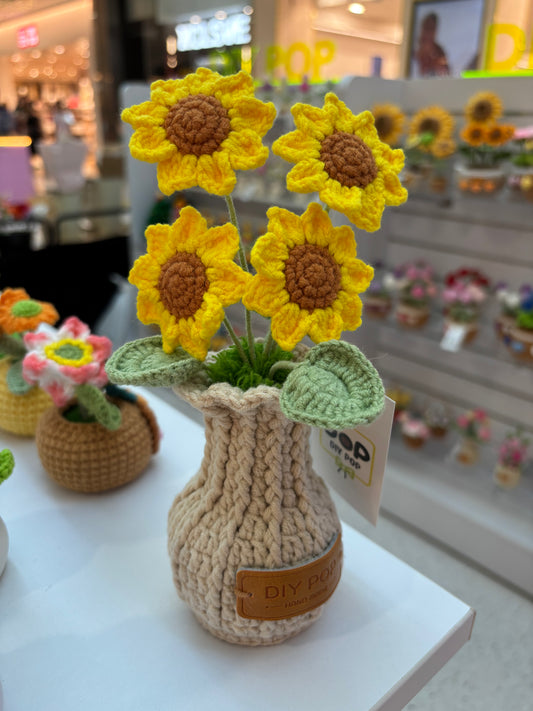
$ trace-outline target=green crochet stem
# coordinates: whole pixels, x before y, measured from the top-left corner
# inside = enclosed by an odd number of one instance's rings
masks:
[[[278,361],[272,365],[269,371],[269,378],[273,378],[274,374],[279,370],[284,369],[289,370],[293,370],[299,366],[300,364],[296,362],[292,361],[287,361]]]
[[[7,334],[2,334],[0,337],[0,353],[16,358],[23,358],[26,353],[26,349],[22,341],[14,337]]]
[[[239,227],[234,203],[231,195],[225,196],[225,198],[231,223],[237,230],[239,241],[239,250],[238,252],[240,265],[242,269],[249,272],[249,269]],[[247,336],[249,346],[250,360],[253,369],[256,365],[255,356],[254,338],[251,323],[251,315],[249,310],[245,308],[245,316]]]
[[[0,483],[4,482],[11,474],[14,468],[15,462],[14,457],[12,453],[9,449],[3,449],[0,453]]]
[[[241,343],[232,326],[228,318],[225,315],[223,323],[226,328],[242,359],[244,363],[253,367],[244,350]],[[255,361],[255,355],[254,358]]]
[[[121,424],[121,413],[119,408],[108,400],[103,392],[95,386],[87,384],[83,384],[76,387],[76,396],[79,403],[83,408],[101,424],[106,428],[110,430],[117,430]]]

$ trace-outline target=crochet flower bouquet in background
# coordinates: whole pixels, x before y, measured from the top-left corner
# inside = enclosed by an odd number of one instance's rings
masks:
[[[342,331],[360,327],[362,306],[359,294],[367,290],[373,275],[372,268],[357,258],[354,231],[347,225],[334,227],[327,212],[337,209],[361,230],[377,231],[385,205],[400,205],[408,197],[397,176],[404,164],[403,153],[380,141],[370,111],[355,115],[332,93],[327,94],[322,109],[299,103],[291,109],[297,129],[275,140],[273,153],[294,164],[287,177],[287,189],[299,193],[317,193],[322,204],[312,201],[302,215],[274,206],[267,211],[268,231],[256,241],[251,253],[252,274],[246,261],[231,193],[236,183],[235,171],[257,169],[265,163],[269,151],[261,141],[275,120],[275,105],[255,99],[252,78],[243,72],[225,78],[203,67],[183,79],[152,83],[150,100],[123,110],[122,118],[134,128],[129,147],[134,158],[157,164],[158,186],[165,195],[196,186],[226,199],[229,218],[227,224],[209,228],[202,214],[188,205],[172,225],[150,225],[146,231],[148,253],[137,259],[129,278],[138,288],[138,318],[145,324],[158,324],[162,334],[125,344],[110,359],[106,369],[113,383],[173,386],[192,378],[204,384],[226,382],[243,390],[260,385],[282,387],[281,406],[287,418],[321,426],[351,426],[374,419],[383,407],[383,389],[377,372],[356,347],[340,340]],[[241,301],[245,308],[246,337],[238,338],[224,308]],[[232,347],[207,358],[211,339],[223,323],[234,342]],[[256,339],[251,328],[251,310],[270,320],[266,339]],[[296,357],[295,347],[307,336],[317,344],[301,359]]]

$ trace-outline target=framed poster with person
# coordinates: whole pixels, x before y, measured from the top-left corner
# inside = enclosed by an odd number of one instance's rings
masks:
[[[459,77],[464,71],[478,69],[482,59],[486,10],[486,0],[412,0],[407,25],[408,29],[405,58],[405,75],[410,78]]]

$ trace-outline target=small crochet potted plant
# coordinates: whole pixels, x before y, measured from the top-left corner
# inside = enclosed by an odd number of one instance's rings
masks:
[[[524,364],[533,364],[533,291],[524,291],[516,315],[515,325],[508,329],[506,344],[512,355]]]
[[[405,445],[411,449],[420,449],[426,443],[429,438],[431,433],[429,428],[422,418],[405,411],[398,418],[401,428],[402,438]]]
[[[494,294],[500,307],[500,313],[494,318],[494,327],[497,337],[505,343],[509,343],[509,332],[516,324],[516,320],[521,302],[533,289],[530,285],[522,285],[518,291],[510,290],[507,284],[501,283],[495,286]]]
[[[404,172],[406,185],[416,191],[442,193],[446,191],[448,184],[449,160],[456,150],[456,144],[453,138],[454,120],[451,114],[441,106],[434,105],[423,108],[414,114],[408,125],[408,135],[405,145],[406,167]]]
[[[0,453],[0,484],[2,484],[11,474],[14,468],[14,458],[12,452],[8,449],[3,449]],[[0,517],[0,576],[2,575],[7,561],[9,544],[9,539],[7,529],[1,515]]]
[[[460,441],[454,451],[456,461],[464,465],[472,465],[478,462],[480,454],[480,445],[491,440],[491,431],[490,422],[484,410],[480,409],[474,409],[461,414],[455,419],[455,428],[460,433],[461,437]]]
[[[455,165],[458,189],[467,195],[491,195],[501,190],[506,185],[506,174],[501,165],[512,156],[510,143],[515,133],[515,127],[510,124],[497,123],[503,111],[503,106],[499,97],[492,92],[481,91],[470,98],[465,108],[466,123],[460,134],[462,141],[459,146],[459,152],[463,159]]]
[[[461,345],[471,343],[477,336],[479,328],[479,319],[481,308],[487,299],[490,283],[487,277],[478,270],[470,268],[461,268],[447,274],[445,278],[445,286],[441,295],[444,306],[444,331],[453,326],[460,326],[464,331]]]
[[[375,420],[384,406],[384,389],[376,370],[356,347],[339,339],[343,330],[355,330],[361,323],[362,304],[359,296],[372,282],[373,269],[357,258],[354,231],[346,224],[335,228],[327,211],[338,210],[361,230],[379,230],[384,205],[399,205],[408,197],[397,176],[403,166],[403,154],[380,141],[370,111],[355,115],[332,92],[325,95],[323,108],[300,103],[291,108],[296,128],[273,142],[273,152],[294,165],[286,177],[287,190],[302,194],[317,192],[323,204],[311,202],[301,215],[273,205],[267,212],[268,228],[254,243],[250,256],[254,274],[249,271],[232,196],[237,171],[263,167],[270,151],[261,141],[274,122],[275,106],[255,98],[253,80],[245,71],[225,78],[203,67],[183,79],[154,82],[148,102],[125,109],[121,117],[134,128],[129,150],[136,159],[157,163],[158,185],[164,194],[196,186],[225,199],[229,222],[212,228],[194,207],[184,207],[174,225],[157,225],[147,228],[147,252],[134,263],[129,280],[139,288],[137,307],[139,320],[160,325],[162,335],[122,345],[110,358],[106,369],[113,383],[172,386],[176,394],[203,412],[206,425],[206,444],[200,470],[173,502],[168,519],[168,547],[175,587],[203,627],[224,641],[251,646],[277,644],[300,632],[317,620],[338,579],[337,573],[319,595],[297,596],[274,608],[264,596],[268,578],[307,565],[330,565],[328,556],[336,556],[331,570],[340,571],[341,526],[328,489],[313,470],[309,449],[310,426],[342,429]],[[214,354],[208,352],[210,340],[223,322],[233,345]],[[238,338],[224,308],[243,303],[244,338]],[[252,329],[252,311],[266,318],[266,339],[257,338]],[[251,571],[264,582],[251,589]],[[301,342],[307,335],[316,344],[309,348]]]
[[[508,432],[498,448],[498,461],[494,471],[494,480],[497,485],[503,488],[508,489],[516,487],[520,480],[524,468],[528,461],[530,440],[519,429]]]
[[[447,435],[450,423],[450,415],[446,406],[442,402],[436,401],[429,404],[424,411],[424,420],[429,428],[431,436],[438,439],[442,439]]]
[[[389,273],[381,274],[377,273],[368,288],[363,297],[363,305],[364,315],[370,318],[382,320],[387,318],[392,309],[393,305],[394,286],[395,280]],[[374,270],[378,271],[378,265],[376,265]]]
[[[533,201],[533,125],[528,127],[516,128],[514,134],[512,144],[511,171],[508,182],[512,194],[528,201]]]
[[[38,421],[43,412],[52,405],[51,397],[39,387],[30,385],[22,378],[22,360],[27,351],[23,339],[24,334],[34,331],[41,323],[55,324],[60,316],[51,304],[32,299],[24,289],[6,288],[0,295],[0,429],[15,434],[30,437],[34,436]]]
[[[24,334],[24,342],[28,350],[22,362],[23,377],[29,384],[38,385],[49,394],[55,406],[49,407],[39,419],[36,432],[36,444],[42,465],[52,479],[62,486],[79,492],[96,493],[119,487],[137,478],[146,467],[152,455],[158,450],[159,435],[155,417],[143,399],[133,394],[109,385],[104,365],[113,348],[108,338],[91,334],[89,328],[76,317],[69,317],[58,330],[42,324],[36,332]]]
[[[437,292],[433,279],[433,268],[423,260],[410,263],[407,263],[395,270],[394,275],[396,288],[398,292],[398,302],[395,313],[397,321],[403,328],[420,329],[427,323],[431,312],[430,305]]]

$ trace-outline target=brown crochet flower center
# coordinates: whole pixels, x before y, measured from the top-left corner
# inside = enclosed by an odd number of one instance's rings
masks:
[[[324,167],[330,178],[339,182],[342,186],[363,188],[374,181],[378,172],[377,166],[372,151],[358,136],[340,131],[327,136],[321,143],[320,159],[324,163]]]
[[[161,300],[166,310],[174,316],[177,320],[193,316],[202,305],[203,297],[209,286],[205,267],[202,261],[197,255],[180,251],[170,259],[162,266],[157,286]]]
[[[392,118],[388,115],[382,115],[375,118],[375,127],[377,131],[379,138],[382,139],[388,136],[392,131],[394,127],[394,122]]]
[[[437,135],[439,131],[440,125],[439,121],[434,118],[425,118],[420,122],[419,129],[419,133],[429,133],[433,135]]]
[[[211,154],[217,151],[230,132],[231,127],[228,113],[219,100],[212,96],[198,94],[185,97],[170,108],[164,122],[164,127],[168,140],[175,144],[181,154],[193,154],[198,157],[202,155]]]
[[[493,112],[493,107],[490,101],[486,100],[480,100],[473,105],[472,112],[472,118],[477,121],[485,121],[491,117]]]
[[[311,312],[315,309],[324,309],[331,305],[337,297],[341,283],[341,272],[339,266],[326,247],[308,244],[294,246],[290,251],[285,267],[285,287],[290,297],[290,301]]]

